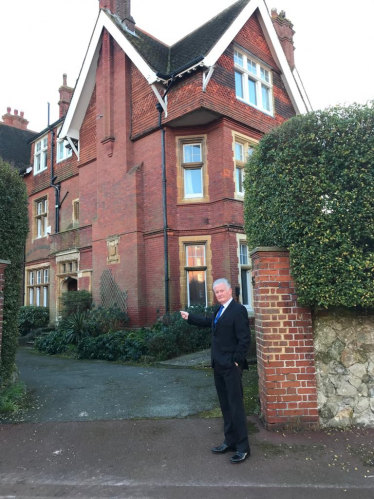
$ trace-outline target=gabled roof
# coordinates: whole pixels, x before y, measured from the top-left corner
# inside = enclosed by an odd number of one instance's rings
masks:
[[[128,31],[120,21],[118,17],[106,11],[106,14],[116,25],[130,43],[134,46],[141,56],[156,73],[161,73],[165,75],[169,75],[185,65],[201,56],[207,55],[212,48],[222,36],[250,0],[238,0],[238,1],[192,32],[171,46],[167,45],[153,37],[139,28],[135,27],[135,36]]]
[[[193,67],[198,63],[202,66],[209,68],[213,66],[250,17],[257,11],[260,24],[275,61],[282,73],[281,77],[297,113],[308,112],[275,30],[264,0],[239,0],[199,28],[170,47],[140,29],[135,28],[135,32],[130,32],[117,16],[105,10],[101,10],[98,18],[67,114],[60,135],[64,137],[68,136],[74,139],[79,139],[79,133],[95,84],[96,69],[101,43],[101,35],[104,28],[108,31],[143,75],[150,85],[162,80],[168,80],[173,75]]]
[[[29,130],[25,130],[10,126],[0,122],[0,156],[6,161],[14,165],[18,170],[22,170],[26,166],[30,165],[31,147],[28,142],[30,138],[34,136],[35,132]]]

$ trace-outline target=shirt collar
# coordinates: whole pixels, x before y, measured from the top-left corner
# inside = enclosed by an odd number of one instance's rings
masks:
[[[226,309],[233,299],[232,296],[226,303],[222,304],[223,308],[223,311]]]

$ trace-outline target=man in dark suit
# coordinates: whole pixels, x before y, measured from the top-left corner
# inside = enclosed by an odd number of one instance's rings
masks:
[[[213,453],[220,454],[230,451],[236,451],[235,455],[229,460],[233,463],[241,463],[250,455],[250,449],[248,441],[247,423],[243,399],[242,375],[243,369],[249,369],[246,357],[250,342],[250,333],[248,315],[245,307],[233,300],[231,286],[227,279],[217,279],[213,285],[213,290],[220,305],[211,317],[202,317],[181,310],[181,316],[190,324],[201,327],[211,327],[212,333],[211,364],[214,370],[215,384],[224,420],[224,442],[220,446],[212,448]]]

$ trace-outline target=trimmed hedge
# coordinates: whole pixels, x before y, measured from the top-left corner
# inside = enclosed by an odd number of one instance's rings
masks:
[[[357,307],[373,307],[374,302],[374,101],[369,105],[353,105],[346,108],[336,107],[293,118],[263,137],[247,165],[245,180],[245,226],[250,246],[286,246],[290,252],[292,273],[300,303],[307,305]]]
[[[64,292],[61,297],[62,305],[62,316],[65,317],[75,313],[84,312],[90,309],[92,305],[92,294],[86,290],[80,290],[72,292]]]
[[[4,302],[2,344],[0,366],[0,386],[10,384],[16,371],[15,358],[18,342],[18,317],[20,305],[24,250],[28,229],[28,204],[26,188],[18,170],[0,158],[0,260],[10,260],[11,264],[5,269]]]
[[[31,331],[35,329],[42,328],[48,325],[49,321],[49,310],[47,307],[31,306],[22,306],[20,309],[18,321],[19,329],[21,335],[23,336],[27,334]]]

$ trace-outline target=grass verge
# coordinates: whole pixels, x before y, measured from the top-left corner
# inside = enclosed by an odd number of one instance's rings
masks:
[[[15,414],[21,410],[25,406],[26,402],[26,385],[21,382],[17,382],[2,390],[0,390],[0,417],[7,417],[11,415]]]

